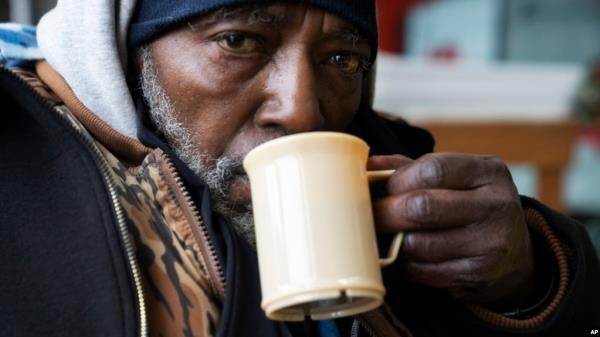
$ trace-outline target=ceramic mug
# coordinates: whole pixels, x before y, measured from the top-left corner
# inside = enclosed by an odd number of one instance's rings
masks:
[[[387,179],[393,171],[366,172],[369,147],[362,139],[347,134],[331,132],[310,132],[281,137],[258,146],[247,155],[243,163],[250,180],[262,295],[261,306],[269,318],[274,320],[299,321],[308,316],[315,320],[337,318],[369,311],[381,305],[385,293],[380,268],[389,265],[396,259],[402,240],[402,233],[397,234],[393,241],[387,258],[379,260],[368,182],[379,179]]]

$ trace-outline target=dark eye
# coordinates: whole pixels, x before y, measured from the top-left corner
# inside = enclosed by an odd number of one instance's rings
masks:
[[[257,39],[253,38],[241,33],[229,33],[218,36],[216,40],[220,47],[232,52],[239,53],[251,53],[259,51],[261,47],[260,43]]]
[[[335,66],[345,73],[351,74],[355,74],[365,69],[365,63],[363,59],[359,55],[348,53],[339,53],[331,56],[329,60],[329,64]]]

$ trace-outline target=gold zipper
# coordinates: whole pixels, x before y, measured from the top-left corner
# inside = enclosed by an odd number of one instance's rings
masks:
[[[192,199],[179,174],[173,163],[166,153],[159,151],[158,156],[160,159],[159,164],[164,163],[163,167],[168,172],[170,176],[163,175],[167,182],[177,187],[179,191],[170,191],[174,193],[173,197],[177,201],[183,202],[187,209],[191,211],[191,225],[196,237],[200,242],[197,242],[200,249],[204,251],[209,260],[206,264],[207,270],[211,274],[210,280],[216,280],[216,284],[211,284],[217,296],[223,301],[224,297],[226,283],[222,267],[218,259],[214,245],[211,239],[206,225],[203,220],[197,207]]]
[[[355,319],[370,337],[378,337],[374,330],[368,325],[364,319],[360,318],[355,318]],[[358,335],[358,330],[357,333]]]
[[[121,206],[119,202],[114,182],[110,174],[110,169],[108,163],[94,143],[81,131],[73,126],[67,118],[35,90],[28,82],[23,79],[15,72],[9,69],[2,68],[5,72],[25,85],[33,94],[40,103],[53,111],[66,126],[75,133],[75,134],[90,151],[92,155],[98,162],[100,171],[108,191],[112,208],[114,210],[118,226],[118,230],[125,249],[130,270],[132,274],[139,311],[139,331],[141,337],[146,337],[148,334],[148,322],[146,308],[146,304],[143,292],[143,287],[140,270],[135,254],[135,248],[130,234],[127,228],[125,217]]]
[[[143,287],[140,270],[135,254],[135,249],[134,244],[128,229],[123,211],[118,199],[119,198],[110,174],[104,170],[101,170],[106,182],[117,219],[119,229],[128,259],[132,274],[136,291],[140,317],[140,337],[146,337],[148,334],[148,322],[146,308],[146,304],[143,292]],[[108,165],[103,157],[101,157],[104,169],[108,170]],[[100,152],[95,148],[95,152],[97,150],[100,157]]]

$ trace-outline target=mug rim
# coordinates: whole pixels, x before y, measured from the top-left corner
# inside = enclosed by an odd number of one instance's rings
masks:
[[[355,142],[360,144],[369,148],[368,144],[362,139],[354,135],[342,132],[326,131],[311,131],[309,132],[305,132],[288,135],[270,140],[257,146],[247,153],[243,161],[243,166],[245,167],[257,156],[261,153],[268,150],[279,146],[284,143],[294,142],[308,138],[315,138],[328,139],[337,138]]]

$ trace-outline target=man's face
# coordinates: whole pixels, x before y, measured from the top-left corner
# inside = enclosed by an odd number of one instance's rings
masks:
[[[222,199],[233,212],[244,212],[250,209],[250,193],[248,180],[241,167],[241,161],[250,150],[261,143],[288,134],[320,130],[344,131],[359,108],[364,72],[370,57],[370,48],[367,40],[360,36],[352,25],[336,16],[305,5],[278,4],[259,8],[225,9],[188,23],[162,36],[150,44],[143,57],[142,85],[153,119],[174,149],[190,167],[206,179],[218,181],[208,184],[212,190],[221,189]]]

